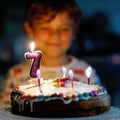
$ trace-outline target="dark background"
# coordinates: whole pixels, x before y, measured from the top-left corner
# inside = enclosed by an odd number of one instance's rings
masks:
[[[120,107],[120,80],[119,76],[120,72],[120,0],[76,0],[81,9],[83,13],[83,18],[80,25],[80,29],[77,37],[70,51],[71,53],[80,58],[84,59],[91,64],[96,68],[101,80],[103,85],[105,85],[112,98],[112,105]],[[24,20],[24,15],[27,3],[30,0],[5,0],[0,3],[0,83],[4,78],[4,77],[9,68],[15,64],[23,60],[24,60],[24,54],[26,50],[28,43],[28,38],[26,37],[23,24]]]

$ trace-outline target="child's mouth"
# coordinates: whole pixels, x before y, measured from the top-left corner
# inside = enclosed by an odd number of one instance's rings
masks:
[[[48,46],[55,46],[56,47],[60,45],[61,44],[55,43],[47,43]]]

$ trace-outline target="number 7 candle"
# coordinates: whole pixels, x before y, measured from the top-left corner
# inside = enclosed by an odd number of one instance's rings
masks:
[[[32,65],[31,66],[30,75],[32,78],[36,78],[38,76],[36,75],[38,68],[39,70],[40,64],[40,63],[42,56],[42,52],[40,51],[34,51],[34,45],[35,47],[34,42],[32,42],[31,45],[31,52],[29,52],[25,53],[25,57],[28,61],[28,59],[33,59]]]

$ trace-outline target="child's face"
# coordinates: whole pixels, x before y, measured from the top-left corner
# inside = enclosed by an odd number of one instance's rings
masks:
[[[74,38],[73,21],[70,19],[69,18],[65,13],[59,13],[61,14],[57,14],[57,15],[53,20],[49,22],[45,22],[41,23],[39,20],[39,19],[34,20],[32,28],[32,33],[34,37],[35,45],[36,43],[36,48],[42,51],[44,56],[46,55],[50,57],[59,57],[66,54],[66,53],[70,46],[72,41]]]

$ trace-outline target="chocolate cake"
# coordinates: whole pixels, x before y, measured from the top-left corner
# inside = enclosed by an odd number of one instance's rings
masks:
[[[15,114],[27,116],[40,117],[54,117],[52,118],[59,117],[72,117],[87,116],[91,116],[104,113],[110,110],[111,100],[109,94],[108,94],[106,89],[102,86],[85,84],[77,81],[73,81],[73,87],[71,87],[70,83],[72,82],[67,78],[59,78],[61,79],[51,80],[42,80],[41,82],[41,86],[36,85],[38,84],[33,84],[21,86],[14,88],[12,92],[11,93],[11,99],[12,113]]]

